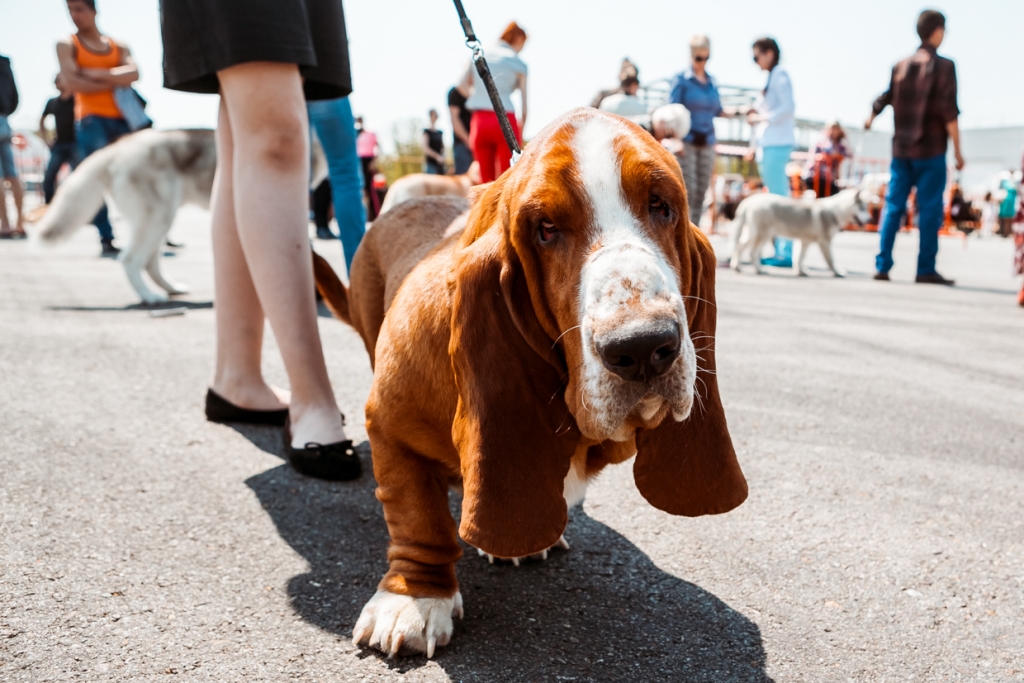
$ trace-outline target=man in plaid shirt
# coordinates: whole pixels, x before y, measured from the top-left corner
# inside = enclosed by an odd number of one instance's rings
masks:
[[[881,245],[876,261],[876,280],[888,281],[893,262],[892,251],[896,235],[906,212],[907,201],[912,187],[917,189],[919,248],[916,282],[949,285],[955,284],[936,272],[935,263],[938,247],[938,232],[944,220],[943,196],[947,177],[946,155],[949,138],[953,140],[956,169],[963,169],[958,123],[957,84],[954,62],[936,54],[945,34],[945,17],[937,11],[925,10],[919,17],[917,28],[922,44],[913,55],[893,67],[889,89],[874,101],[871,117],[865,123],[866,130],[870,128],[876,116],[887,106],[893,106],[895,128],[891,177],[886,198],[885,217],[880,231]]]

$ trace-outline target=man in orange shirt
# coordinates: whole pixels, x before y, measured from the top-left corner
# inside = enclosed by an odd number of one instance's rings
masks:
[[[130,131],[114,98],[114,88],[128,86],[139,79],[138,69],[127,46],[104,35],[97,29],[95,0],[68,0],[67,5],[72,20],[78,30],[76,34],[57,42],[57,53],[62,76],[68,88],[75,93],[76,136],[81,159],[112,143]],[[93,221],[99,231],[103,247],[102,256],[116,257],[120,250],[113,243],[113,233],[105,205],[97,214]]]

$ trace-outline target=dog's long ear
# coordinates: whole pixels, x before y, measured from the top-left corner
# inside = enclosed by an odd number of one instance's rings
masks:
[[[520,557],[544,550],[558,542],[568,520],[562,487],[579,437],[575,422],[563,400],[563,370],[536,351],[551,345],[534,315],[522,270],[498,229],[490,230],[464,248],[452,282],[453,309],[449,350],[459,395],[452,437],[460,453],[464,491],[460,535],[470,544],[493,555],[507,558]]]
[[[716,258],[710,245],[699,230],[686,226],[680,241],[683,292],[691,297],[686,299],[690,335],[698,354],[695,392],[698,396],[688,418],[678,423],[670,415],[655,429],[638,431],[636,436],[637,456],[634,466],[634,477],[641,494],[654,506],[671,514],[693,516],[727,512],[741,504],[747,498],[747,484],[738,463],[728,430],[716,380],[715,339],[716,327],[715,278]]]

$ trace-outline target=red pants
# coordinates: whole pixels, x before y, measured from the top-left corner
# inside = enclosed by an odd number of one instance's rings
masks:
[[[479,162],[480,171],[482,182],[490,182],[494,180],[510,167],[511,155],[494,111],[484,110],[475,110],[472,116],[470,130],[470,142],[475,159]],[[521,136],[516,118],[513,112],[508,112],[508,119],[521,146]]]

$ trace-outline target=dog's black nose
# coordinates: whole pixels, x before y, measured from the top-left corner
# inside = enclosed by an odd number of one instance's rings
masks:
[[[678,325],[673,322],[631,330],[621,335],[610,335],[596,344],[604,366],[611,372],[628,381],[637,382],[645,382],[661,375],[669,369],[679,354],[680,346],[680,337]]]

